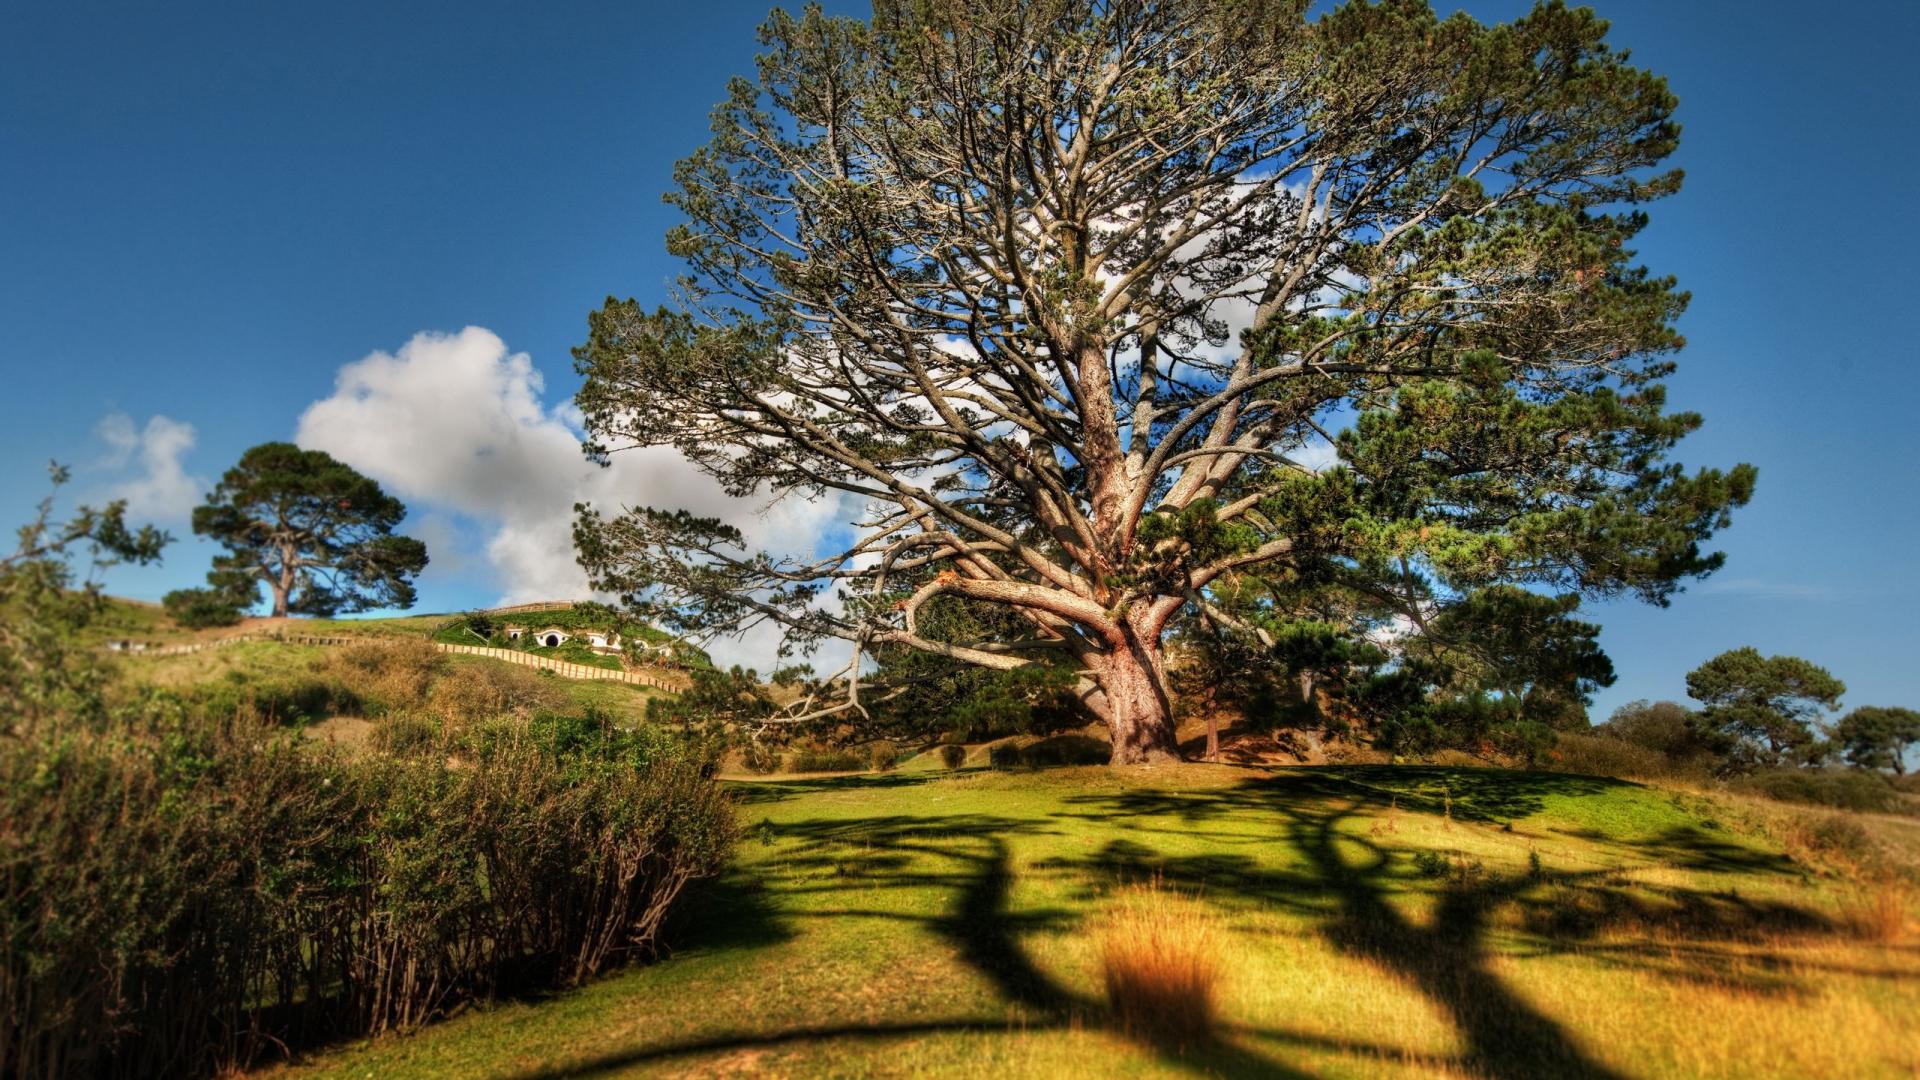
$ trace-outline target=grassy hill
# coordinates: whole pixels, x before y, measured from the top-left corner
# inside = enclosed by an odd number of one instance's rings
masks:
[[[669,957],[554,999],[498,1004],[400,1038],[335,1049],[279,1072],[287,1076],[579,1077],[624,1075],[963,1076],[1168,1075],[1335,1077],[1913,1076],[1920,1058],[1920,951],[1904,941],[1911,894],[1859,868],[1887,860],[1866,828],[1911,844],[1910,823],[1790,811],[1571,775],[1412,767],[1258,770],[1192,766],[1122,773],[1096,768],[1027,773],[902,774],[736,785],[749,836],[733,871],[685,904]],[[1102,984],[1102,927],[1116,904],[1153,896],[1202,939],[1220,968],[1220,1025],[1183,1049],[1116,1031]]]
[[[275,619],[251,617],[234,626],[196,630],[178,626],[159,604],[109,596],[99,617],[84,628],[80,642],[89,646],[124,640],[154,645],[172,645],[283,629],[287,632],[313,636],[400,637],[429,636],[454,616],[447,614],[422,613],[376,618],[321,618]]]
[[[264,640],[238,642],[219,648],[174,655],[126,655],[113,661],[132,683],[179,688],[214,686],[261,689],[299,686],[341,678],[336,671],[338,648]],[[643,721],[648,700],[666,693],[650,687],[616,682],[544,678],[552,693],[575,709],[591,707],[631,723]],[[484,671],[539,679],[538,674],[503,661],[480,656],[442,655],[436,659],[444,677],[458,681],[465,671]],[[350,637],[426,640],[426,633],[409,628],[410,620],[364,620],[373,625]],[[362,710],[346,709],[348,716]],[[301,620],[303,630],[311,620]]]

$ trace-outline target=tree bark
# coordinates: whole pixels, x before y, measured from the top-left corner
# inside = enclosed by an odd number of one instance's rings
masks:
[[[296,579],[295,572],[294,553],[289,545],[283,544],[280,551],[281,563],[277,579],[269,579],[269,586],[273,596],[272,618],[286,618],[288,614],[290,594]]]
[[[1164,658],[1158,643],[1128,635],[1128,648],[1113,652],[1096,678],[1103,692],[1112,747],[1110,765],[1145,764],[1180,760],[1174,719],[1165,679]]]

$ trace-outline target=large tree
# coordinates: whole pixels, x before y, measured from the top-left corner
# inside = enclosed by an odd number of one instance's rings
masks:
[[[1646,222],[1640,205],[1677,190],[1675,102],[1662,78],[1631,66],[1592,13],[1548,3],[1506,26],[1436,16],[1424,0],[1349,4],[1319,16],[1292,2],[878,1],[871,21],[774,13],[754,79],[736,79],[713,117],[713,140],[677,166],[671,250],[689,263],[677,306],[653,312],[610,298],[577,353],[590,454],[673,445],[735,494],[838,495],[860,507],[851,543],[822,557],[787,559],[744,550],[737,529],[668,508],[583,509],[575,536],[595,582],[671,628],[705,634],[774,619],[798,648],[836,637],[864,650],[895,645],[1000,670],[1052,656],[1073,666],[1082,703],[1111,728],[1116,763],[1174,753],[1164,640],[1239,574],[1327,566],[1424,611],[1497,581],[1581,594],[1635,593],[1656,603],[1721,560],[1700,545],[1751,492],[1753,470],[1685,472],[1666,455],[1700,418],[1663,408],[1684,293],[1638,266],[1628,244]],[[927,604],[944,595],[1008,609],[1019,633],[946,641],[922,625]],[[855,658],[838,709],[859,708],[863,665]]]
[[[412,581],[429,561],[422,541],[393,533],[407,512],[402,502],[386,494],[378,483],[324,452],[275,441],[251,448],[223,477],[192,516],[193,532],[224,545],[227,554],[215,556],[207,590],[187,590],[168,596],[168,607],[181,612],[203,612],[223,606],[238,610],[254,603],[262,583],[269,590],[274,618],[291,614],[324,615],[384,608],[408,608],[416,601]]]
[[[1688,695],[1704,705],[1699,718],[1708,729],[1734,741],[1768,764],[1779,762],[1787,753],[1812,747],[1815,739],[1813,721],[1827,711],[1837,708],[1847,687],[1826,669],[1803,658],[1782,655],[1767,657],[1751,646],[1722,652],[1685,676]]]

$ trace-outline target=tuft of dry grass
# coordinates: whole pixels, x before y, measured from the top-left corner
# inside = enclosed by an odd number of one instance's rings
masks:
[[[1908,935],[1914,903],[1913,889],[1905,883],[1891,876],[1884,876],[1876,880],[1862,884],[1856,896],[1842,907],[1843,918],[1861,940],[1882,944],[1900,944]]]
[[[1187,903],[1158,879],[1125,890],[1108,915],[1099,943],[1107,998],[1116,1020],[1128,1034],[1160,1044],[1183,1048],[1203,1043],[1213,1036],[1221,972],[1221,933],[1212,915]]]

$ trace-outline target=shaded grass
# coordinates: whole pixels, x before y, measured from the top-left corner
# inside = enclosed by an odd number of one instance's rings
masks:
[[[1848,918],[1853,886],[1791,857],[1778,842],[1723,822],[1700,800],[1616,781],[1562,775],[1431,768],[1253,770],[1189,765],[1176,769],[926,773],[742,783],[737,800],[748,839],[734,872],[689,900],[670,936],[674,958],[544,1002],[504,1004],[407,1038],[341,1049],[290,1071],[320,1076],[895,1075],[1641,1076],[1909,1076],[1920,1061],[1920,949],[1860,939]],[[1224,967],[1214,1034],[1181,1047],[1128,1035],[1106,1000],[1101,930],[1119,895],[1156,878],[1200,905],[1218,930]],[[1430,877],[1414,864],[1417,852],[1435,852],[1448,869]]]

